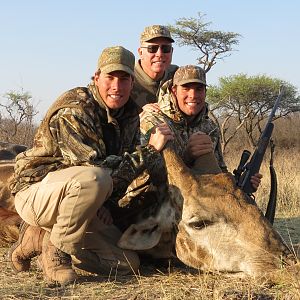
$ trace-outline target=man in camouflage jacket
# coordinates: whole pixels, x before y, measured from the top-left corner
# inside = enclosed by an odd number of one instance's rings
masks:
[[[178,66],[171,64],[173,51],[172,44],[174,42],[167,27],[160,25],[152,25],[145,28],[140,37],[140,47],[138,48],[139,58],[135,65],[135,78],[134,87],[131,94],[132,98],[138,105],[141,111],[146,104],[152,103],[156,103],[159,89],[163,83],[172,78]]]
[[[25,223],[22,227],[19,240],[10,250],[11,265],[16,272],[29,270],[30,260],[33,256],[41,254],[40,262],[46,279],[63,284],[75,281],[77,276],[71,265],[71,254],[74,266],[88,271],[102,274],[111,272],[115,268],[120,273],[128,273],[132,269],[136,271],[139,265],[139,258],[134,252],[120,249],[115,245],[122,234],[112,223],[111,215],[103,204],[112,201],[124,193],[129,183],[146,168],[154,168],[159,152],[169,138],[160,133],[152,135],[152,139],[147,146],[139,147],[139,122],[137,106],[129,97],[133,85],[134,67],[134,55],[124,47],[117,46],[104,49],[98,60],[97,71],[89,87],[78,87],[68,91],[58,98],[48,111],[35,136],[33,148],[17,156],[15,169],[14,180],[11,185],[11,190],[15,197],[15,207]]]
[[[184,67],[180,67],[176,72],[174,76],[174,80],[167,81],[161,88],[159,92],[158,99],[159,111],[143,111],[140,116],[141,128],[141,134],[142,144],[146,144],[150,136],[152,131],[158,124],[165,123],[172,129],[175,137],[174,141],[177,153],[182,157],[187,165],[192,167],[197,157],[206,153],[213,152],[220,168],[223,172],[227,172],[227,168],[222,155],[219,130],[216,124],[208,117],[208,106],[205,102],[206,84],[206,80],[204,70],[198,67],[189,65]],[[177,89],[183,89],[186,95],[182,100],[177,96]],[[186,86],[188,84],[193,85],[190,92]],[[195,149],[198,144],[199,150]]]
[[[142,144],[147,144],[152,133],[157,126],[165,126],[170,128],[174,137],[173,143],[177,152],[187,165],[199,173],[208,173],[212,170],[216,170],[215,165],[219,167],[220,172],[228,172],[221,149],[220,134],[218,127],[208,116],[208,106],[205,101],[206,95],[206,75],[204,70],[198,66],[188,65],[177,69],[172,80],[167,81],[161,88],[159,92],[158,101],[159,110],[145,110],[140,114],[141,138]],[[261,174],[256,174],[252,177],[251,182],[256,190],[260,184]]]

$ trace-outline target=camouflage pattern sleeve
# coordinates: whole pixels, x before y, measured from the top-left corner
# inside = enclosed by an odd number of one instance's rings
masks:
[[[219,166],[223,172],[228,172],[228,170],[226,164],[224,160],[223,152],[222,152],[220,136],[220,132],[217,126],[210,120],[209,120],[215,127],[210,135],[214,145],[214,153],[217,160]]]
[[[112,198],[120,198],[125,192],[130,183],[142,173],[146,168],[150,174],[157,174],[161,173],[162,158],[159,152],[157,152],[152,146],[146,145],[148,146],[139,146],[136,151],[130,154],[126,152],[123,156],[121,161],[117,168],[112,170],[111,175],[113,179],[114,187]]]
[[[141,142],[141,145],[147,145],[151,135],[152,131],[155,126],[164,122],[165,122],[165,118],[164,118],[162,113],[156,113],[154,112],[150,113],[146,111],[143,111],[140,115],[140,128],[141,134],[140,138]]]
[[[100,160],[105,158],[105,146],[103,141],[99,139],[99,133],[98,135],[92,118],[90,118],[88,114],[82,112],[82,110],[74,108],[62,108],[51,119],[49,123],[50,130],[55,140],[56,141],[64,159],[71,165],[94,165],[99,164]]]
[[[226,164],[224,160],[224,158],[221,148],[220,138],[218,138],[217,143],[215,149],[215,156],[218,162],[219,166],[223,172],[228,172],[228,170]]]

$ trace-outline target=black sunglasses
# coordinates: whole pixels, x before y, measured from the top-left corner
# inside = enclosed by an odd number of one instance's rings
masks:
[[[172,45],[166,44],[162,44],[164,45],[149,45],[145,47],[140,47],[142,48],[146,48],[149,54],[150,53],[156,53],[158,51],[159,47],[163,53],[170,53],[172,49]]]

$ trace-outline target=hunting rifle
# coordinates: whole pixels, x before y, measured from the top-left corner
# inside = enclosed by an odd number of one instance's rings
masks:
[[[244,150],[242,154],[240,162],[237,168],[233,171],[238,186],[246,193],[251,195],[255,190],[250,181],[251,177],[255,174],[259,172],[262,161],[268,145],[271,138],[274,125],[272,122],[273,118],[281,100],[284,90],[282,86],[279,93],[279,94],[275,102],[264,129],[259,139],[258,144],[249,162],[247,162],[251,154],[248,150]],[[272,217],[268,219],[272,222]],[[275,214],[275,211],[270,214]],[[276,196],[275,200],[271,200],[276,202]],[[273,208],[275,206],[273,202]]]

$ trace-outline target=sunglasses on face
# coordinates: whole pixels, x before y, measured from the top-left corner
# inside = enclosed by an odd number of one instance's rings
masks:
[[[172,49],[172,45],[164,44],[162,45],[149,45],[145,47],[140,47],[142,48],[146,48],[149,54],[150,53],[156,53],[158,51],[159,47],[163,53],[170,53]]]

